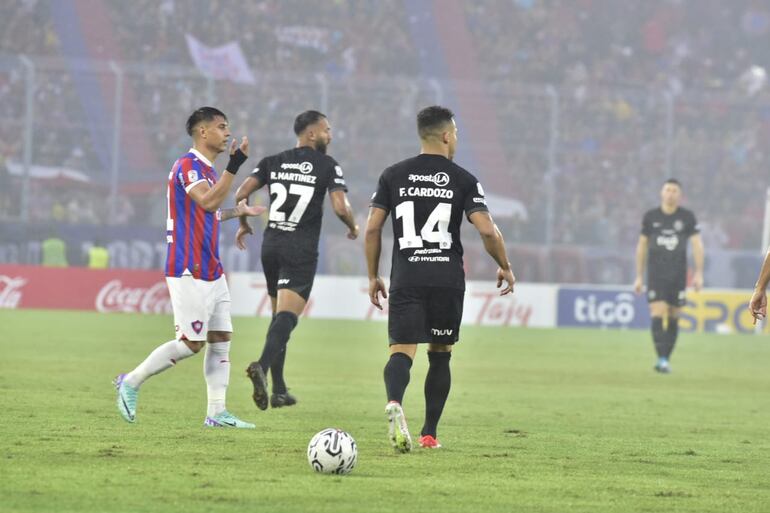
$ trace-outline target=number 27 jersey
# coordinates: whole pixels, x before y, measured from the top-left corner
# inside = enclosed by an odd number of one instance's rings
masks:
[[[267,186],[270,194],[270,206],[267,226],[265,230],[263,244],[290,248],[294,251],[317,253],[322,220],[324,199],[327,192],[338,190],[347,191],[342,169],[332,157],[308,147],[299,147],[262,159],[252,174],[259,182]]]
[[[391,214],[394,237],[390,290],[408,287],[446,287],[464,290],[463,249],[460,238],[460,229],[463,217],[478,211],[488,211],[483,189],[478,181],[472,174],[443,156],[428,154],[422,154],[398,163],[386,169],[380,177],[377,190],[372,198],[371,206],[383,209]]]

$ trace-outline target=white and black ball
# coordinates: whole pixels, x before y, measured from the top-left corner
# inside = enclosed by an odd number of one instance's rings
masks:
[[[328,428],[319,432],[311,439],[307,449],[308,462],[315,472],[330,474],[347,474],[351,472],[357,463],[357,445],[352,436],[346,432],[335,428]]]

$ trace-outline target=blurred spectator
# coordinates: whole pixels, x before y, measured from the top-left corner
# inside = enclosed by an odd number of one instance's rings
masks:
[[[67,267],[68,265],[66,254],[67,254],[66,242],[53,230],[50,235],[43,241],[41,246],[42,256],[41,264],[44,266],[53,267]]]
[[[109,252],[108,250],[99,239],[95,239],[88,251],[88,267],[92,269],[105,269],[109,267]]]

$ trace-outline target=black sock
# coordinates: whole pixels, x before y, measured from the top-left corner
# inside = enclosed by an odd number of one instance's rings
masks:
[[[264,372],[268,370],[281,352],[284,350],[291,333],[298,321],[297,317],[294,313],[287,311],[280,311],[276,315],[269,328],[267,333],[266,342],[261,356],[259,362]]]
[[[412,359],[404,353],[396,352],[391,355],[384,369],[384,377],[388,401],[396,401],[400,404],[402,402],[405,391],[410,379],[410,371],[412,364]]]
[[[430,435],[436,437],[437,426],[450,390],[451,384],[451,379],[450,364],[451,352],[428,352],[429,368],[426,378],[424,389],[426,408],[424,425],[422,429],[421,436]]]
[[[667,327],[665,333],[665,348],[663,356],[669,359],[672,353],[678,337],[678,327],[679,317],[669,317],[667,321]]]
[[[658,357],[664,356],[665,348],[665,339],[661,317],[652,317],[651,325],[652,335],[656,351]]]
[[[284,346],[283,350],[276,356],[270,367],[271,378],[272,382],[272,392],[276,394],[286,394],[287,389],[283,374],[287,347]]]

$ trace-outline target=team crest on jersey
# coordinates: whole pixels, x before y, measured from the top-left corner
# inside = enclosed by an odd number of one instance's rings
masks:
[[[343,175],[343,173],[341,167],[338,165],[334,168],[337,175],[337,176],[342,177]]]
[[[190,170],[187,174],[188,180],[190,182],[194,182],[199,180],[198,175],[196,171],[194,170]]]
[[[198,320],[191,322],[192,329],[194,330],[196,334],[200,334],[202,330],[203,326],[203,322]]]
[[[678,231],[679,232],[680,230],[681,232],[684,227],[684,225],[682,221],[678,219],[674,221],[673,226],[674,230]]]

